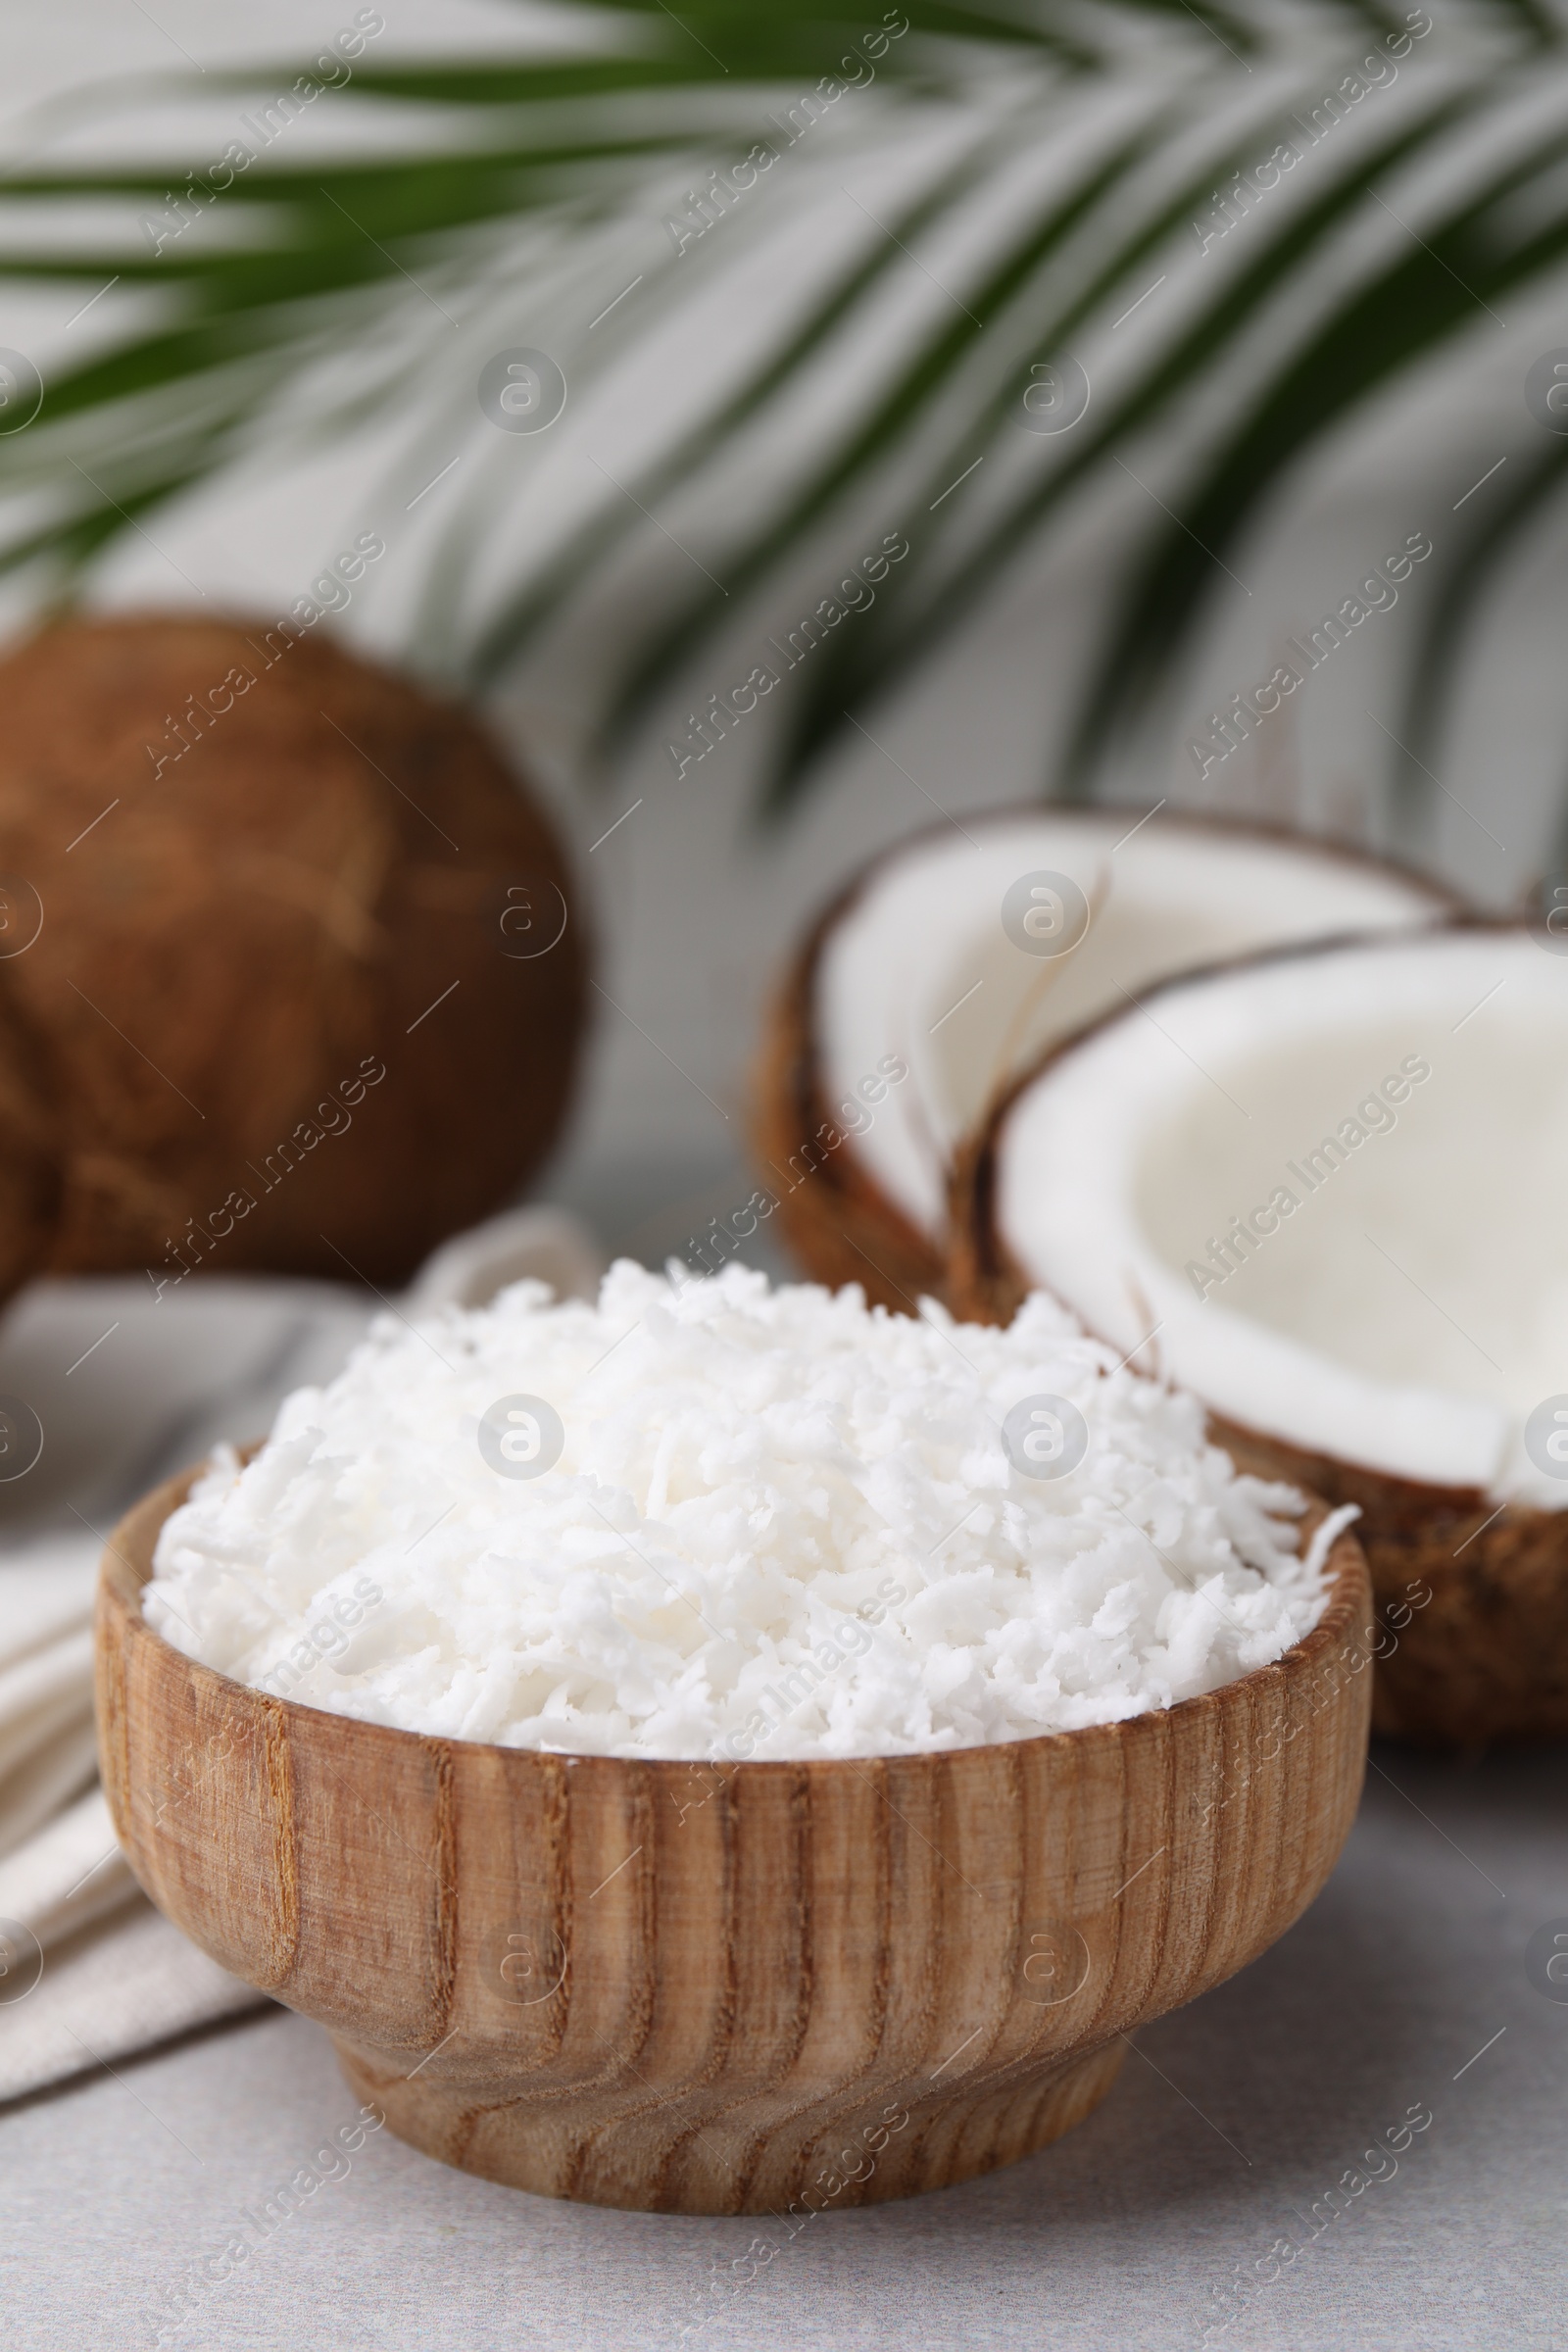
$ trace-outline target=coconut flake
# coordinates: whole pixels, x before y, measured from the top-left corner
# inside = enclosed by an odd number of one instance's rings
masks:
[[[858,1288],[778,1287],[738,1264],[706,1281],[619,1262],[596,1303],[554,1303],[543,1284],[519,1282],[482,1311],[446,1310],[417,1324],[383,1315],[335,1382],[285,1398],[270,1439],[248,1467],[223,1446],[161,1533],[144,1614],[171,1644],[240,1681],[335,1713],[427,1734],[566,1752],[699,1758],[858,1756],[964,1747],[1124,1719],[1216,1688],[1282,1655],[1322,1614],[1328,1535],[1298,1550],[1298,1493],[1239,1474],[1205,1437],[1197,1399],[1132,1373],[1043,1294],[1029,1299],[1008,1331],[959,1324],[928,1300],[919,1320],[867,1308]],[[546,1400],[564,1429],[559,1459],[539,1476],[498,1475],[478,1443],[486,1408],[519,1394]],[[1068,1399],[1084,1417],[1089,1448],[1066,1476],[1025,1476],[1003,1440],[1008,1410],[1040,1395]]]

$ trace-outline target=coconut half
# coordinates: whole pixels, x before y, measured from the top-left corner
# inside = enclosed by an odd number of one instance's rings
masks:
[[[1301,837],[1157,810],[1024,808],[941,824],[893,849],[860,872],[818,918],[788,972],[767,1030],[758,1092],[757,1135],[787,1236],[808,1271],[830,1284],[859,1280],[873,1298],[910,1312],[922,1292],[942,1293],[947,1267],[948,1194],[956,1152],[1001,1091],[1047,1048],[1156,978],[1276,943],[1432,924],[1455,913],[1456,902],[1438,885],[1360,854]]]
[[[1568,963],[1541,931],[1476,926],[1292,951],[1171,981],[1049,1055],[993,1110],[956,1180],[952,1293],[963,1311],[1006,1320],[1028,1290],[1050,1289],[1121,1352],[1199,1394],[1238,1461],[1359,1505],[1385,1635],[1375,1721],[1381,1730],[1462,1742],[1568,1735],[1568,1238],[1561,1199],[1568,1154]]]

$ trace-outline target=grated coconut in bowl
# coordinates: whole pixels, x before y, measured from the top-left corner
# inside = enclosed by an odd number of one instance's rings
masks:
[[[1301,1553],[1298,1493],[1243,1475],[1205,1438],[1200,1404],[1125,1367],[1044,1294],[1029,1298],[1008,1330],[957,1324],[929,1300],[918,1320],[867,1307],[858,1288],[779,1287],[734,1263],[713,1279],[663,1278],[623,1260],[607,1275],[598,1303],[555,1303],[539,1282],[518,1282],[483,1310],[444,1309],[415,1325],[388,1313],[329,1386],[293,1393],[251,1463],[220,1447],[160,1535],[144,1614],[173,1647],[237,1680],[322,1710],[429,1735],[577,1753],[695,1759],[855,1757],[971,1746],[1121,1720],[1213,1689],[1280,1657],[1322,1614],[1328,1544],[1352,1512],[1336,1513]]]

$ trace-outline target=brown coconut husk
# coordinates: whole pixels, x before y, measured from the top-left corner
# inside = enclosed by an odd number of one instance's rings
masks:
[[[567,914],[568,873],[554,830],[470,715],[329,642],[255,622],[181,614],[67,621],[46,629],[0,662],[0,869],[24,877],[43,901],[44,926],[34,946],[0,964],[0,1061],[8,1029],[24,1030],[52,1125],[56,1171],[49,1236],[28,1270],[84,1272],[149,1268],[155,1280],[255,1268],[398,1283],[443,1236],[493,1208],[522,1182],[556,1138],[568,1097],[585,1001],[584,942],[574,906],[555,947],[527,962],[505,955],[509,888],[529,890],[541,938]]]
[[[907,834],[869,860],[823,907],[789,961],[766,1014],[754,1076],[752,1133],[763,1173],[777,1199],[779,1224],[799,1263],[811,1278],[832,1286],[858,1281],[872,1301],[912,1314],[922,1295],[950,1303],[951,1249],[921,1232],[865,1171],[824,1087],[815,1002],[818,969],[827,942],[875,883],[884,865],[924,842],[952,832],[951,820],[941,819]],[[1166,809],[1160,823],[1231,837],[1243,836],[1341,858],[1350,866],[1373,867],[1423,890],[1432,900],[1435,919],[1462,917],[1465,904],[1442,884],[1396,860],[1276,822],[1216,816],[1207,812]],[[964,816],[966,834],[1051,812],[1037,804],[1002,807]]]
[[[1432,1487],[1311,1451],[1211,1415],[1211,1432],[1242,1469],[1305,1488],[1335,1505],[1356,1502],[1364,1515],[1355,1527],[1368,1557],[1382,1637],[1374,1684],[1373,1729],[1377,1734],[1432,1744],[1478,1748],[1489,1743],[1568,1738],[1568,1515],[1509,1504],[1502,1511],[1478,1488]]]
[[[50,1098],[44,1060],[28,1029],[8,1002],[0,985],[0,1301],[15,1293],[45,1261],[58,1223],[61,1190],[58,1153],[58,1123]]]
[[[1377,1623],[1370,1633],[1377,1653],[1372,1721],[1374,1734],[1431,1745],[1463,1748],[1568,1738],[1568,1514],[1493,1502],[1480,1488],[1427,1485],[1292,1444],[1210,1413],[1209,1432],[1242,1470],[1287,1482],[1331,1504],[1356,1503],[1363,1514],[1355,1529],[1368,1558]],[[995,1211],[999,1140],[1012,1103],[1075,1039],[1055,1046],[1010,1087],[957,1159],[953,1182],[948,1299],[960,1318],[1005,1326],[1033,1287],[1001,1234]]]

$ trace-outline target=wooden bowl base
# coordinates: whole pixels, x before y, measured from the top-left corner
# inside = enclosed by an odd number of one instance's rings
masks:
[[[551,2096],[507,2099],[453,2079],[411,2075],[389,2059],[335,2038],[344,2076],[360,2099],[379,2105],[393,2133],[427,2156],[500,2183],[544,2195],[627,2209],[698,2215],[765,2215],[800,2226],[814,2213],[904,2197],[979,2177],[1041,2150],[1089,2116],[1111,2088],[1125,2052],[1121,2040],[1001,2086],[960,2083],[949,2091],[896,2082],[848,2104],[842,2095],[806,2102],[776,2093],[724,2102],[712,2089],[670,2099],[630,2081]]]

